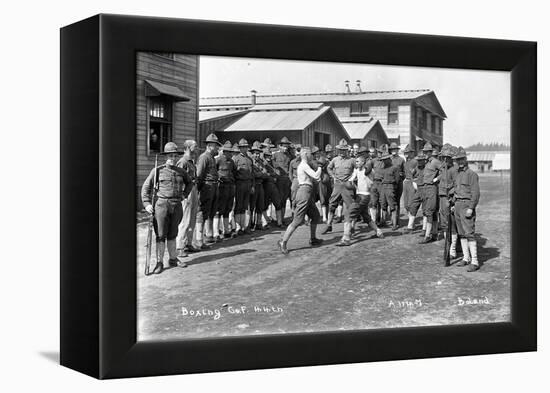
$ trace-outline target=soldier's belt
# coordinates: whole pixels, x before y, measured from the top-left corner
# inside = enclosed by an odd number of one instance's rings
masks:
[[[169,200],[167,201],[181,202],[182,199],[177,197],[166,197],[158,196],[158,199]]]

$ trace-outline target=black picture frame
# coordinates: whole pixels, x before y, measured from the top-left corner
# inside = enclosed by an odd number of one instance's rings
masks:
[[[536,215],[536,155],[531,153],[536,145],[537,45],[533,42],[278,26],[101,14],[61,29],[61,364],[97,378],[112,378],[405,359],[528,351],[537,349]],[[511,71],[511,216],[512,222],[511,267],[512,319],[510,323],[481,324],[332,332],[150,342],[136,342],[136,276],[135,133],[136,112],[135,64],[137,51],[179,52],[189,54],[324,61]]]

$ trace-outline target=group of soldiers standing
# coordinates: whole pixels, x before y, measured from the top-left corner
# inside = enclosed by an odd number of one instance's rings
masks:
[[[438,240],[438,231],[452,225],[451,258],[457,258],[457,243],[459,238],[464,258],[457,266],[469,265],[468,271],[479,270],[475,235],[475,211],[479,198],[479,184],[477,174],[468,168],[465,150],[446,144],[439,153],[427,142],[418,156],[408,145],[404,150],[405,158],[398,155],[400,148],[394,143],[377,148],[355,145],[350,147],[344,139],[334,147],[326,145],[322,151],[317,146],[305,147],[291,143],[285,136],[280,140],[277,151],[269,138],[249,145],[245,138],[233,145],[228,141],[222,145],[214,133],[205,139],[206,150],[198,157],[198,144],[192,140],[185,141],[183,157],[173,142],[166,143],[163,154],[167,161],[152,170],[142,186],[142,201],[146,211],[153,215],[157,246],[156,263],[153,273],[161,273],[164,267],[163,256],[167,247],[170,266],[187,267],[183,259],[190,252],[200,252],[216,242],[269,228],[271,221],[279,228],[285,228],[286,207],[289,200],[292,219],[276,245],[283,254],[288,254],[287,242],[297,228],[304,223],[310,227],[310,245],[317,246],[323,242],[316,235],[318,223],[326,222],[321,234],[332,233],[334,220],[344,220],[343,236],[336,246],[350,246],[359,221],[367,223],[380,239],[384,237],[382,229],[390,221],[393,232],[399,229],[400,203],[402,196],[409,219],[404,233],[411,233],[414,229],[416,215],[422,207],[422,244]]]

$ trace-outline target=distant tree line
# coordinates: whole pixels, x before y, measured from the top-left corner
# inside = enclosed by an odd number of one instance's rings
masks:
[[[482,143],[478,143],[470,146],[465,149],[468,151],[503,151],[510,150],[510,146],[508,144],[500,143],[492,142],[494,143],[487,143],[489,144]]]

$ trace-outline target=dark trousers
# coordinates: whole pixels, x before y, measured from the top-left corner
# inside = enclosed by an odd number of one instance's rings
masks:
[[[250,194],[249,201],[250,211],[256,213],[261,213],[264,209],[264,199],[263,184],[255,181],[254,188],[254,192]]]
[[[474,209],[471,217],[467,218],[466,213],[470,200],[457,200],[455,203],[455,209],[454,213],[458,234],[463,237],[469,240],[475,240],[475,227],[476,213]]]
[[[403,183],[403,193],[404,207],[407,212],[411,212],[411,205],[413,202],[416,192],[414,188],[412,180],[408,180],[406,179]]]
[[[277,177],[277,181],[276,183],[281,201],[281,205],[282,207],[286,207],[287,200],[290,198],[290,193],[291,183],[290,179],[287,176]]]
[[[205,220],[213,218],[216,212],[216,202],[218,194],[218,183],[204,183],[199,191],[199,208],[197,214],[197,222],[202,224]]]
[[[153,224],[157,242],[176,239],[178,232],[178,226],[182,219],[183,215],[181,200],[177,199],[165,199],[159,198],[155,205]]]
[[[409,213],[415,217],[423,201],[423,195],[424,187],[425,186],[421,185],[419,187],[418,185],[418,190],[415,190],[414,196],[412,198],[409,208]]]
[[[249,208],[250,200],[250,192],[252,185],[252,181],[248,180],[237,180],[236,184],[235,199],[235,207],[234,214],[242,214]]]
[[[220,183],[218,187],[217,210],[216,215],[219,216],[228,217],[233,207],[235,195],[235,183]]]
[[[371,219],[369,212],[370,195],[358,194],[357,195],[351,209],[350,216],[352,220],[358,220],[359,218],[363,218],[364,222],[370,223]]]
[[[280,210],[282,205],[280,196],[278,188],[274,182],[269,181],[263,183],[264,195],[264,210],[267,209],[272,202],[276,210]]]
[[[302,224],[307,214],[312,224],[316,224],[320,222],[320,215],[318,210],[315,204],[314,197],[314,191],[312,186],[306,184],[302,185],[299,185],[296,191],[295,207],[293,220],[293,224],[297,226]]]
[[[445,195],[439,197],[439,208],[440,226],[443,231],[447,229],[449,222],[449,198]],[[451,226],[452,233],[456,233],[456,220],[454,220],[454,225]]]
[[[327,206],[328,208],[330,197],[332,192],[333,186],[331,181],[327,182],[320,182],[319,185],[319,199],[322,207],[323,206]]]
[[[355,196],[355,189],[351,182],[335,182],[334,186],[329,202],[329,208],[331,213],[335,212],[340,200],[343,200],[344,208],[344,217],[347,222],[350,218],[350,212]]]
[[[396,206],[398,209],[399,210],[401,198],[404,189],[403,182],[400,178],[397,182],[397,185],[395,189],[395,200]]]
[[[438,203],[439,203],[438,193],[438,189],[437,185],[429,184],[425,184],[423,191],[423,200],[422,204],[423,214],[428,220],[428,222],[433,222],[434,218],[435,220],[439,209]]]

